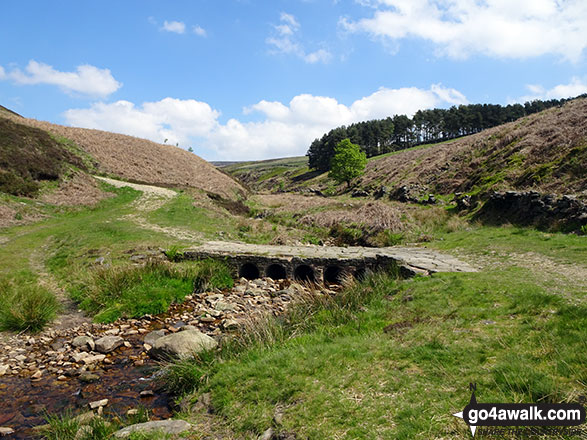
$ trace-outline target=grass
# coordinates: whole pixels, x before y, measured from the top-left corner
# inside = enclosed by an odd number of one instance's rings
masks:
[[[202,291],[207,289],[232,287],[233,283],[230,271],[221,263],[210,260],[186,265],[171,265],[160,262],[152,262],[142,266],[126,266],[101,268],[91,273],[88,281],[84,281],[73,297],[80,303],[81,308],[93,315],[97,322],[112,322],[120,318],[138,318],[148,314],[164,313],[172,303],[182,302],[185,296],[191,294],[195,290]]]
[[[271,242],[278,233],[267,222],[257,221],[250,218],[249,208],[243,203],[242,207],[247,211],[240,215],[232,215],[222,208],[208,209],[196,204],[193,196],[184,192],[166,203],[160,208],[148,214],[148,220],[158,225],[166,227],[176,227],[201,234],[203,240],[217,240],[217,239],[242,241],[250,243],[260,243],[265,244]],[[303,235],[304,231],[297,230],[288,235],[296,236]],[[300,226],[294,222],[288,225],[295,229]],[[251,214],[254,215],[254,209]]]
[[[47,424],[40,432],[44,440],[105,440],[112,439],[115,432],[125,426],[141,423],[148,421],[148,413],[144,408],[140,408],[137,414],[121,418],[117,416],[107,419],[97,416],[86,418],[74,417],[71,413],[67,413],[60,415],[46,415]],[[127,437],[130,440],[159,440],[168,439],[172,437],[159,432],[144,433],[136,432]]]
[[[12,282],[5,280],[0,280],[0,289],[3,293],[0,299],[0,330],[21,331],[28,331],[35,332],[40,330],[49,322],[53,319],[59,309],[59,305],[54,295],[49,291],[33,282],[22,283],[17,286]]]
[[[292,309],[285,317],[254,323],[249,337],[228,343],[216,354],[208,353],[195,360],[182,362],[170,367],[168,375],[172,390],[188,394],[193,402],[203,393],[211,393],[211,412],[217,415],[219,429],[228,425],[236,437],[251,438],[271,427],[282,433],[294,433],[301,438],[379,439],[471,438],[466,425],[451,415],[466,406],[470,396],[468,382],[477,382],[477,397],[480,402],[574,402],[587,391],[587,306],[555,293],[537,281],[533,270],[513,265],[496,265],[493,269],[474,273],[439,274],[402,281],[391,275],[376,275],[348,289],[337,299],[317,296]],[[443,240],[433,244],[450,249],[464,249],[474,254],[485,248],[539,253],[565,261],[584,264],[586,249],[580,237],[554,234],[548,237],[537,231],[514,228],[475,228],[446,233]],[[580,300],[586,294],[573,286],[559,286]],[[273,419],[276,410],[283,413],[283,424],[277,426]],[[191,415],[196,422],[205,416],[197,412]]]
[[[39,274],[45,272],[56,279],[63,287],[70,290],[86,277],[89,270],[94,267],[96,258],[102,256],[107,259],[107,263],[115,266],[128,263],[127,250],[138,247],[164,243],[169,240],[166,236],[141,229],[128,220],[121,219],[122,216],[133,211],[131,204],[141,193],[128,188],[115,189],[105,186],[105,188],[115,193],[116,197],[104,200],[92,208],[46,208],[52,217],[34,224],[7,229],[1,232],[7,241],[0,248],[0,282],[12,287],[8,289],[0,289],[0,301],[2,308],[3,321],[10,322],[4,328],[23,329],[39,329],[53,314],[56,302],[52,293],[39,286]]]

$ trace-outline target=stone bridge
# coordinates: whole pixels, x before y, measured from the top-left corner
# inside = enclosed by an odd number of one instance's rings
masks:
[[[360,247],[283,246],[259,245],[227,242],[208,242],[198,247],[185,250],[182,259],[195,260],[211,258],[224,260],[231,268],[235,276],[251,279],[266,277],[277,279],[292,279],[318,282],[337,283],[347,276],[359,278],[372,271],[397,267],[403,276],[424,275],[437,272],[471,272],[476,271],[473,267],[451,256],[423,248],[399,247],[372,248]]]

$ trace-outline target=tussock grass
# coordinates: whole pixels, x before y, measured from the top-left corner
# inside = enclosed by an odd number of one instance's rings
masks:
[[[55,317],[56,313],[59,309],[59,304],[53,293],[33,281],[25,281],[17,284],[13,281],[4,280],[0,280],[0,330],[25,331],[30,331],[35,332],[40,330]]]
[[[86,418],[75,417],[69,412],[58,415],[45,415],[47,425],[40,430],[41,437],[46,440],[106,440],[114,438],[113,433],[125,426],[145,422],[149,420],[148,413],[143,407],[139,407],[138,413],[134,415],[123,417],[116,416],[108,419],[97,416]],[[170,438],[162,433],[132,433],[128,440],[160,440]]]
[[[85,310],[95,315],[95,319],[99,322],[111,322],[122,317],[131,317],[135,318],[150,314],[155,314],[165,312],[173,302],[181,302],[186,295],[211,288],[224,288],[231,287],[233,283],[230,271],[221,263],[210,260],[197,263],[180,265],[176,264],[172,265],[162,262],[149,262],[143,266],[123,266],[100,268],[91,273],[89,280],[82,285],[76,293],[76,299],[80,301],[81,307]]]

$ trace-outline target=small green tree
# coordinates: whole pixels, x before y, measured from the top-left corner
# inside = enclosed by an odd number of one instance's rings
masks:
[[[328,175],[339,183],[346,182],[349,188],[351,180],[363,174],[367,162],[366,155],[360,148],[359,145],[354,144],[347,138],[339,142],[335,148],[335,154],[331,161],[331,168]]]

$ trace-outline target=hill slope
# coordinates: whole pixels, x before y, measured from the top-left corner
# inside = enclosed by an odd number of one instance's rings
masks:
[[[237,195],[246,193],[243,187],[231,178],[201,158],[180,148],[155,143],[144,139],[97,130],[62,126],[32,119],[22,118],[11,112],[1,111],[0,117],[9,119],[14,122],[43,130],[51,134],[58,139],[67,138],[93,157],[97,163],[97,168],[99,172],[115,175],[128,180],[157,185],[191,187],[218,194],[231,199]]]
[[[359,182],[360,187],[374,188],[383,185],[393,188],[413,184],[424,186],[427,193],[446,194],[457,192],[484,193],[490,190],[502,190],[509,189],[526,190],[533,189],[542,192],[584,194],[587,188],[587,98],[568,102],[562,108],[553,108],[480,133],[443,144],[403,151],[380,158],[375,158],[368,163],[365,174]]]

